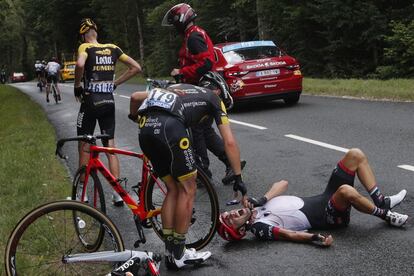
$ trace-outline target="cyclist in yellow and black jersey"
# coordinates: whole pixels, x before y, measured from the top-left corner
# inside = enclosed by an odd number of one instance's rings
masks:
[[[106,146],[115,147],[114,137],[115,129],[115,104],[113,93],[117,85],[121,84],[136,74],[142,71],[140,65],[134,60],[123,52],[120,48],[113,44],[100,44],[97,40],[97,26],[91,19],[87,18],[81,21],[79,32],[82,42],[78,50],[78,56],[75,71],[75,76],[74,93],[77,100],[81,102],[80,110],[78,114],[77,125],[77,135],[93,135],[97,120],[102,133],[109,134],[109,139],[102,142]],[[107,154],[110,170],[115,177],[119,177],[119,161],[116,155],[111,154]],[[85,146],[85,142],[79,142],[79,166],[87,165],[89,157],[88,149]],[[127,65],[128,70],[115,80],[115,67],[118,60]],[[123,204],[122,198],[114,192],[113,197],[114,205],[119,206]],[[83,88],[81,85],[81,80],[83,80]]]
[[[246,188],[241,176],[240,155],[237,142],[231,130],[226,110],[226,105],[222,100],[230,97],[228,87],[224,79],[216,72],[209,72],[202,77],[200,83],[201,87],[188,84],[178,84],[170,86],[166,89],[156,88],[148,92],[136,92],[131,95],[129,119],[136,120],[140,114],[139,127],[139,141],[142,151],[150,160],[158,176],[163,180],[167,187],[167,194],[163,204],[161,214],[165,246],[165,255],[168,268],[180,268],[195,261],[203,262],[211,256],[210,251],[198,252],[192,249],[185,248],[185,241],[192,213],[192,207],[197,187],[196,182],[197,171],[192,146],[193,144],[188,133],[188,129],[212,117],[215,120],[221,136],[223,138],[225,151],[235,174],[233,190],[237,193],[241,192],[244,197],[246,193]]]

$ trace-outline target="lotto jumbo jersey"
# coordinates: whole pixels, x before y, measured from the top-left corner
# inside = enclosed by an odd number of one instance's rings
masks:
[[[151,90],[146,98],[138,110],[139,114],[144,114],[151,110],[159,110],[167,112],[174,116],[179,117],[184,123],[188,127],[196,125],[209,117],[213,117],[215,120],[217,125],[224,124],[228,124],[228,119],[225,106],[219,97],[212,92],[211,90],[204,88],[188,84],[176,84],[170,86],[166,89],[156,88]]]
[[[119,60],[126,60],[128,57],[119,47],[113,44],[85,43],[78,48],[78,55],[84,55],[87,57],[85,65],[84,76],[84,86],[86,91],[92,93],[112,93],[114,90],[114,76],[116,62]]]

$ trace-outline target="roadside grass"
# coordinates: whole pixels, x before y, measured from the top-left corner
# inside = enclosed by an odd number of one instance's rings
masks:
[[[54,155],[55,147],[55,132],[40,107],[17,89],[6,85],[0,85],[0,177],[1,181],[0,186],[0,266],[4,269],[4,251],[8,237],[16,224],[28,211],[41,204],[54,200],[63,199],[70,195],[71,187],[67,172],[64,167]]]
[[[414,101],[414,79],[401,79],[379,80],[375,80],[371,79],[367,80],[359,79],[322,79],[304,78],[303,83],[303,94],[316,95],[344,96],[368,99],[403,101]]]

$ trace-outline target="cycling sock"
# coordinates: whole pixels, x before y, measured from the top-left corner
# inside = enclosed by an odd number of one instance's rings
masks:
[[[379,188],[376,185],[369,193],[374,203],[377,207],[381,207],[383,205],[384,201],[384,196],[381,192]]]
[[[379,208],[375,206],[373,212],[371,214],[385,220],[386,216],[388,210]]]
[[[163,228],[164,243],[165,243],[166,254],[171,254],[173,250],[173,229],[165,228]]]
[[[184,253],[185,247],[186,234],[176,233],[174,230],[173,235],[173,248],[172,252],[175,259],[181,259]]]

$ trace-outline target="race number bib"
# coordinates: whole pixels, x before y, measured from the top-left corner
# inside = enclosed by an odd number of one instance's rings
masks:
[[[177,95],[166,90],[156,88],[152,90],[151,90],[146,100],[146,107],[158,107],[166,109],[171,109],[175,102],[177,98]]]
[[[88,85],[87,91],[95,93],[112,93],[114,90],[114,83],[112,82],[90,82]]]

